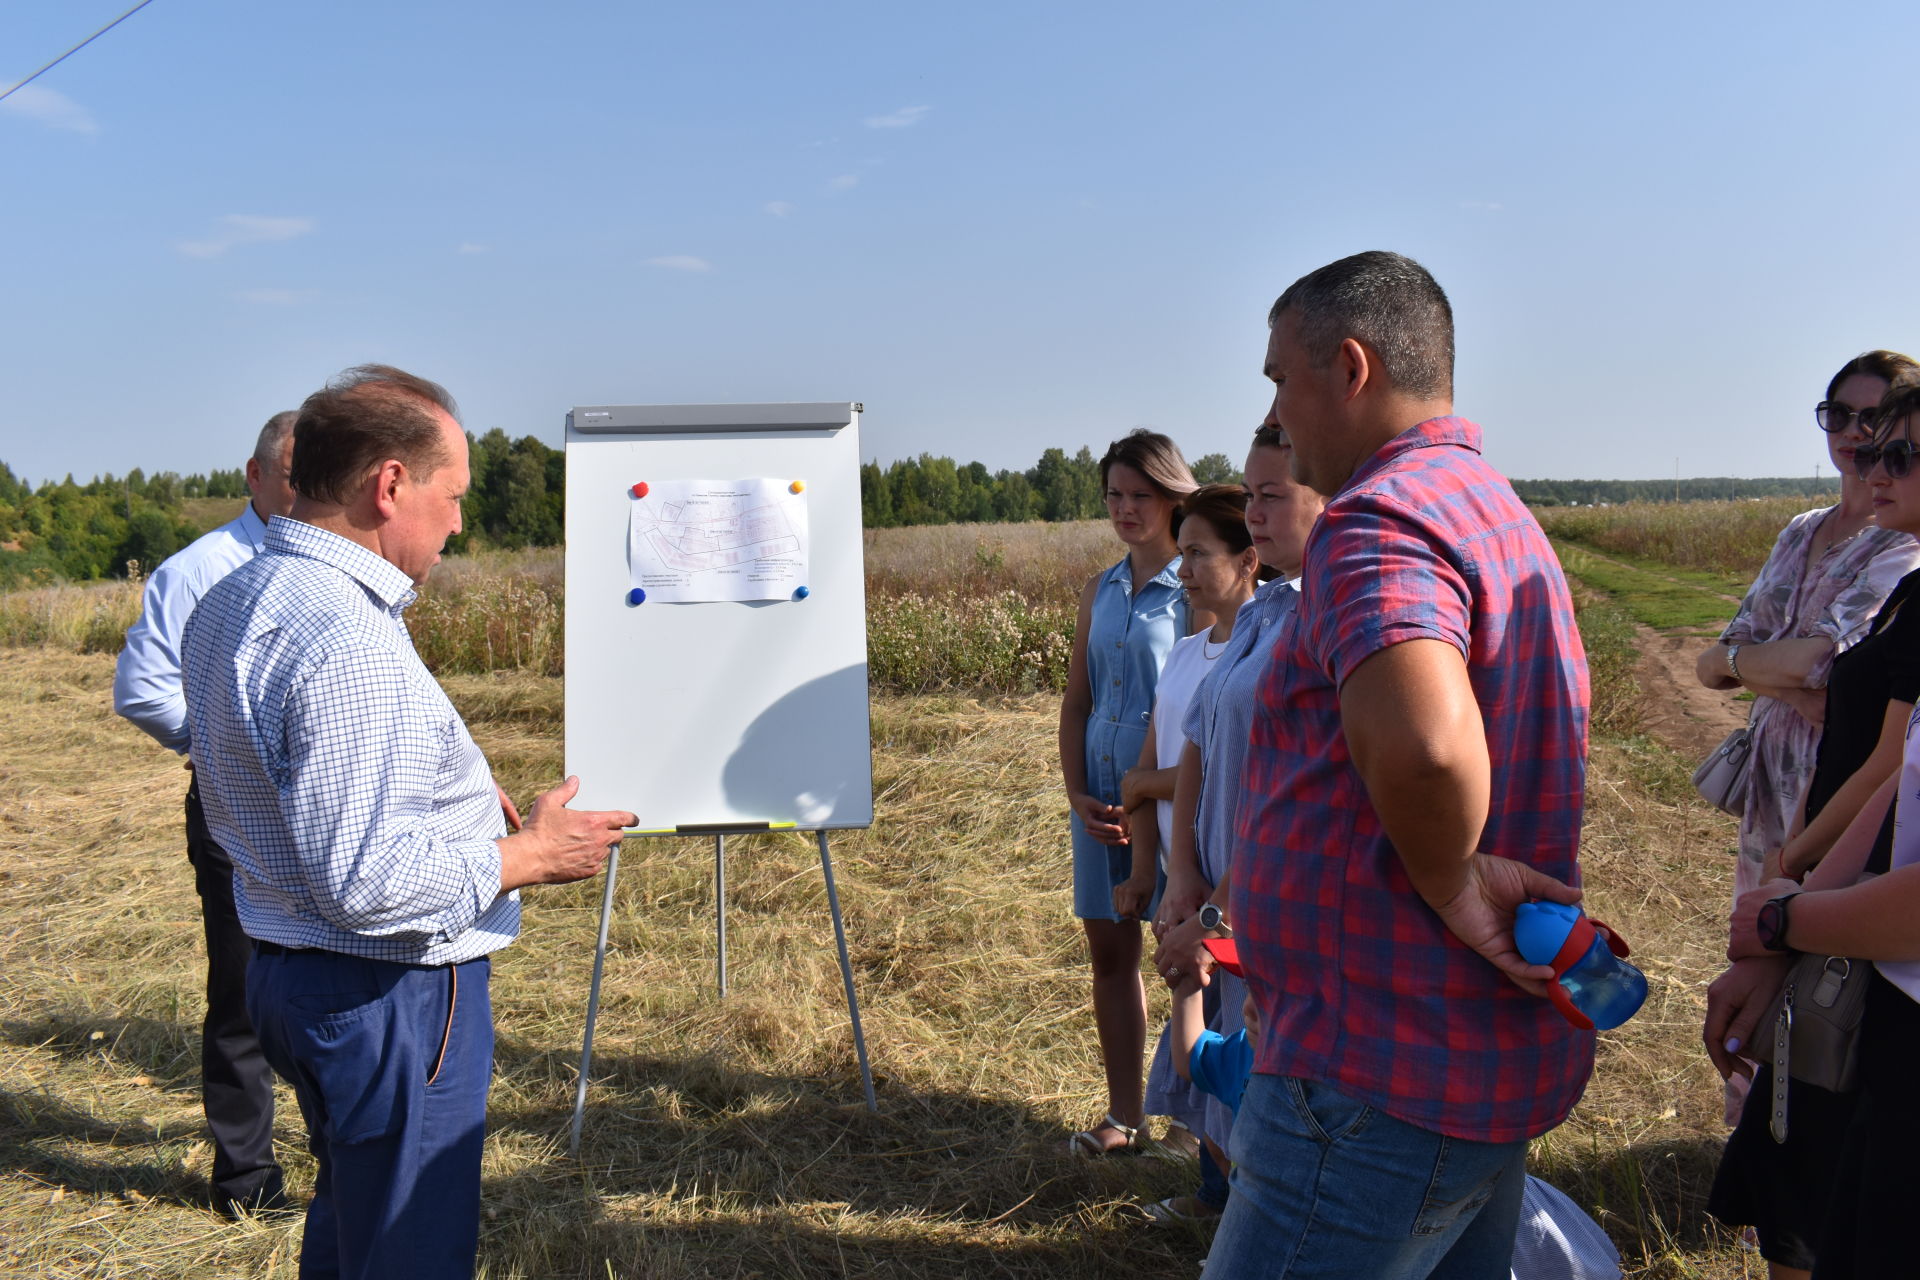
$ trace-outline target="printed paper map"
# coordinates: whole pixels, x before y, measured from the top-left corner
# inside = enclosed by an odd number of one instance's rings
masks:
[[[646,496],[631,500],[628,553],[631,587],[643,589],[646,603],[741,601],[788,599],[808,581],[809,550],[806,494],[792,492],[790,480],[762,479],[649,481]]]

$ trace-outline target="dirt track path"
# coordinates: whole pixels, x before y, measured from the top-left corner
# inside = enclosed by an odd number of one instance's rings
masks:
[[[1704,758],[1729,732],[1746,722],[1749,703],[1735,701],[1730,694],[1710,690],[1699,684],[1695,671],[1696,656],[1709,642],[1696,635],[1670,635],[1639,625],[1639,657],[1635,672],[1642,689],[1642,712],[1645,731],[1662,743],[1690,757]]]
[[[1582,553],[1636,573],[1646,573],[1672,584],[1688,588],[1726,601],[1736,606],[1741,603],[1742,597],[1701,587],[1696,584],[1642,565],[1636,565],[1609,555],[1584,543],[1569,543]]]
[[[1696,656],[1710,642],[1696,633],[1666,632],[1636,623],[1639,640],[1635,674],[1641,687],[1642,721],[1646,733],[1686,756],[1704,758],[1728,733],[1746,722],[1750,703],[1735,701],[1731,694],[1707,689],[1699,683],[1695,671]],[[1734,608],[1742,602],[1739,596],[1709,590],[1640,565],[1635,565],[1579,543],[1579,552],[1635,572],[1646,573],[1727,601]]]

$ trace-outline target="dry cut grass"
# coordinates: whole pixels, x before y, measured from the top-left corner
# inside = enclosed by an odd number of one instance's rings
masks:
[[[524,938],[500,955],[494,986],[500,1047],[487,1147],[483,1263],[488,1277],[985,1276],[1191,1275],[1202,1241],[1147,1225],[1136,1204],[1186,1188],[1191,1170],[1155,1159],[1073,1162],[1061,1144],[1102,1109],[1082,945],[1068,914],[1066,845],[1055,778],[1052,698],[880,697],[874,707],[877,825],[832,845],[882,1103],[877,1117],[862,1108],[816,852],[799,836],[730,841],[732,994],[714,998],[710,847],[691,841],[630,843],[624,853],[584,1150],[576,1162],[563,1154],[597,910],[597,884],[529,893]],[[180,766],[110,714],[110,658],[31,648],[0,653],[0,889],[10,901],[0,962],[0,1275],[293,1278],[298,1231],[292,1223],[224,1223],[204,1208],[208,1161],[196,1104],[200,958],[195,901],[180,848]],[[1589,1205],[1622,1245],[1636,1277],[1744,1276],[1743,1257],[1705,1224],[1699,1207],[1718,1140],[1718,1087],[1696,1043],[1728,883],[1729,822],[1691,799],[1670,756],[1629,740],[1596,749],[1586,850],[1591,901],[1632,940],[1656,987],[1647,1010],[1602,1042],[1600,1069],[1575,1119],[1535,1147],[1535,1166]],[[560,681],[523,673],[447,680],[507,788],[524,801],[559,772]],[[280,1119],[281,1153],[301,1191],[311,1174],[290,1100]]]

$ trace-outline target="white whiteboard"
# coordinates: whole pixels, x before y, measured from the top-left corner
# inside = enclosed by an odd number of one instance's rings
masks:
[[[867,827],[873,818],[857,404],[809,404],[575,407],[566,434],[565,769],[583,780],[575,808],[632,810],[641,829],[792,824],[807,830]],[[802,600],[629,604],[627,536],[635,482],[772,477],[804,481],[810,535],[808,596]]]

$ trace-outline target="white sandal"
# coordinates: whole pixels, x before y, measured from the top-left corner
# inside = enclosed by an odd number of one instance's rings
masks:
[[[1074,1133],[1069,1139],[1068,1147],[1071,1154],[1084,1158],[1091,1158],[1121,1153],[1132,1153],[1138,1148],[1140,1129],[1123,1124],[1108,1112],[1100,1123],[1087,1130]],[[1121,1133],[1125,1139],[1123,1143],[1110,1147],[1102,1143],[1095,1135],[1103,1128],[1109,1128]]]

